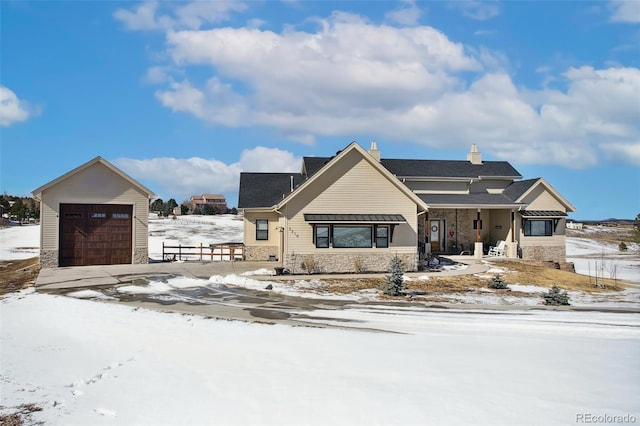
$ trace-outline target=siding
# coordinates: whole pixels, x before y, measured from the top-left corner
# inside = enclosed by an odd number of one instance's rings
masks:
[[[528,204],[527,210],[555,210],[566,211],[565,206],[556,198],[542,185],[538,185],[523,201]]]
[[[416,204],[404,194],[392,183],[356,152],[351,152],[338,163],[334,165],[296,197],[287,204],[283,212],[287,219],[285,229],[287,234],[285,251],[287,255],[311,253],[354,253],[355,249],[317,249],[313,243],[312,226],[304,220],[304,213],[346,213],[360,214],[373,213],[402,214],[409,222],[396,226],[390,249],[357,249],[360,253],[378,253],[386,251],[394,252],[415,253],[417,249],[417,229]]]
[[[148,199],[146,194],[133,187],[131,183],[100,163],[96,163],[90,167],[45,190],[41,196],[41,212],[42,216],[41,231],[41,250],[58,250],[59,224],[59,205],[69,203],[94,204],[118,204],[133,205],[133,249],[144,249],[148,247]]]

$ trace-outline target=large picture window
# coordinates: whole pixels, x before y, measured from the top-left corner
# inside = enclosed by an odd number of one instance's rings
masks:
[[[333,248],[372,248],[372,226],[343,226],[335,225],[333,228]]]
[[[553,220],[525,220],[524,232],[525,236],[553,236]]]
[[[329,248],[329,226],[315,226],[315,242],[317,248]]]
[[[268,220],[264,219],[257,219],[256,222],[256,240],[267,240],[269,239],[268,232]]]

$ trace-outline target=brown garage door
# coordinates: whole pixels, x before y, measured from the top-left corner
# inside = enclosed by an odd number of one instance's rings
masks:
[[[60,266],[72,266],[122,264],[132,264],[132,216],[133,206],[129,205],[99,204],[60,204]]]

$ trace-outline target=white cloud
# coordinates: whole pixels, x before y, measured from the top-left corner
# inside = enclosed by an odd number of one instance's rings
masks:
[[[35,111],[30,110],[29,105],[24,101],[19,99],[13,91],[4,86],[0,86],[0,125],[6,127],[10,126],[17,122],[25,122]]]
[[[417,25],[419,20],[422,15],[422,10],[416,6],[415,0],[403,0],[401,6],[392,11],[385,14],[385,20],[391,23],[394,23],[406,26],[413,26]]]
[[[312,145],[319,136],[334,136],[352,140],[365,136],[394,141],[412,141],[418,145],[464,149],[474,142],[485,152],[520,163],[552,163],[575,167],[587,167],[621,152],[627,153],[623,160],[634,163],[637,150],[632,148],[640,138],[638,119],[640,115],[640,69],[616,66],[600,69],[588,67],[570,68],[560,75],[544,65],[536,69],[546,77],[541,88],[517,87],[508,72],[512,68],[506,54],[482,47],[469,47],[451,40],[440,31],[428,26],[398,27],[373,23],[359,15],[336,12],[324,19],[316,18],[317,30],[302,30],[290,26],[280,33],[254,28],[216,28],[205,30],[166,31],[168,65],[148,71],[161,85],[155,93],[158,100],[173,111],[187,113],[214,124],[225,126],[259,126],[272,129],[290,140]],[[211,77],[204,83],[198,82],[204,67],[211,67]],[[199,71],[196,79],[189,71],[195,65]],[[548,82],[563,89],[547,89]]]
[[[611,0],[609,4],[609,8],[611,12],[610,20],[613,22],[640,23],[640,2],[633,0]]]
[[[240,173],[245,171],[250,172],[299,172],[302,159],[285,150],[259,146],[252,149],[243,150],[238,162],[230,164],[214,159],[208,159],[196,157],[182,159],[165,157],[139,160],[126,158],[117,159],[113,162],[124,171],[142,182],[164,199],[174,198],[179,203],[187,199],[192,195],[204,193],[222,193],[227,195],[229,207],[236,204]]]
[[[184,3],[173,10],[173,16],[158,13],[159,3],[154,0],[142,2],[133,9],[118,9],[113,13],[114,18],[122,22],[128,30],[165,30],[186,28],[191,29],[197,29],[205,24],[218,23],[230,19],[232,13],[247,10],[247,5],[243,2],[231,0],[199,1]]]
[[[451,7],[460,10],[464,16],[476,20],[482,20],[482,21],[490,19],[496,16],[501,12],[497,2],[493,2],[477,0],[454,0],[449,3]]]

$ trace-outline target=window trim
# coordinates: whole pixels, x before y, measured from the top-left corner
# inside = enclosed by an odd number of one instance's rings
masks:
[[[525,219],[523,229],[524,236],[531,237],[550,237],[554,235],[554,219]],[[532,222],[544,222],[544,233],[540,234],[536,233],[536,234],[532,233]]]
[[[268,219],[256,219],[255,222],[255,237],[256,241],[268,241],[269,239],[269,223]],[[264,225],[266,229],[260,229],[260,225]]]
[[[390,238],[390,228],[389,226],[381,225],[376,225],[374,230],[375,246],[377,248],[389,248]],[[386,235],[382,237],[378,235],[378,230],[384,230],[386,231]],[[386,242],[382,245],[378,244],[380,239],[381,239]]]
[[[316,248],[331,248],[331,234],[332,230],[330,225],[314,225],[314,243]],[[321,229],[326,229],[327,237],[320,237],[317,232]],[[321,241],[325,241],[326,238],[326,245],[320,245],[319,242]]]
[[[318,249],[370,249],[372,248],[389,249],[393,241],[393,232],[395,225],[391,224],[379,224],[351,223],[347,223],[334,224],[328,223],[316,223],[312,224],[312,244]],[[335,246],[336,234],[335,230],[341,228],[364,228],[369,230],[369,245],[365,246]],[[322,229],[327,230],[329,237],[320,237],[318,232]],[[386,229],[386,235],[378,236],[378,230]]]

